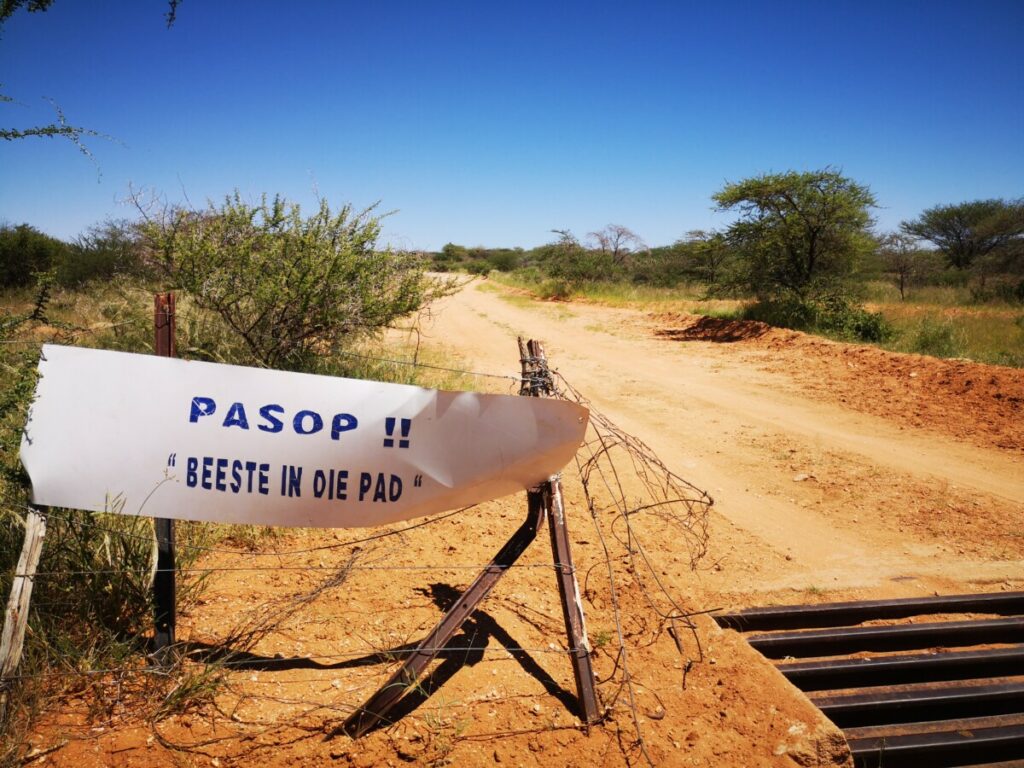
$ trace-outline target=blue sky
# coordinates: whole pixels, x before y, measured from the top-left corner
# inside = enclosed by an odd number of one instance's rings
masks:
[[[52,121],[54,100],[71,122],[113,137],[88,139],[94,163],[65,141],[34,139],[0,143],[0,222],[28,222],[56,236],[71,237],[106,217],[132,216],[124,201],[132,185],[199,206],[238,189],[247,197],[278,193],[307,206],[317,197],[398,211],[386,220],[385,237],[398,246],[435,250],[448,241],[469,245],[531,247],[551,239],[550,229],[570,229],[582,236],[609,223],[626,224],[652,245],[669,244],[690,229],[722,226],[728,219],[713,212],[710,196],[725,183],[765,172],[833,166],[872,189],[882,208],[875,213],[884,230],[932,205],[979,198],[1024,196],[1024,57],[1020,52],[1023,0],[954,2],[675,2],[653,3],[547,2],[302,2],[182,0],[174,28],[165,29],[162,0],[56,1],[48,13],[20,12],[0,30],[0,91],[18,101],[0,106],[0,126],[23,127]]]

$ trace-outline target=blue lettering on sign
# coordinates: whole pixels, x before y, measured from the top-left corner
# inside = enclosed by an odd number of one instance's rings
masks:
[[[297,413],[293,420],[293,428],[297,434],[306,435],[318,432],[323,428],[323,419],[318,413],[308,410],[302,410]],[[309,428],[304,427],[306,418],[310,419]]]
[[[351,472],[346,469],[311,469],[307,473],[302,466],[282,464],[280,468],[280,485],[274,492],[284,498],[304,498],[306,492],[314,498],[335,501],[355,500],[376,503],[394,503],[402,498],[404,485],[401,476],[380,472]],[[186,459],[184,478],[186,487],[223,494],[257,494],[266,496],[270,494],[271,464],[249,460],[205,456],[191,456]],[[416,475],[411,486],[419,489],[422,485],[422,475]],[[358,493],[349,487],[350,473],[355,484],[357,475]],[[168,457],[168,467],[175,467],[177,453]]]
[[[193,423],[197,422],[200,417],[212,415],[216,409],[216,405],[213,399],[205,397],[194,397],[191,404],[190,417],[189,421]]]
[[[185,479],[187,487],[224,492],[268,495],[270,464],[247,460],[221,458],[205,456],[206,457],[187,457]]]
[[[387,448],[391,448],[395,447],[394,433],[397,419],[394,417],[387,417],[385,420],[385,428],[387,437],[383,441],[383,447]],[[409,448],[410,442],[409,437],[411,426],[411,419],[404,418],[400,420],[401,434],[401,439],[398,440],[398,448]]]
[[[223,423],[223,427],[238,426],[245,430],[249,429],[248,421],[243,404],[235,401],[229,409]]]
[[[354,415],[341,413],[335,415],[332,421],[332,429],[331,436],[333,440],[337,440],[342,432],[354,430],[358,425],[358,421]]]
[[[283,414],[285,410],[282,406],[275,404],[268,404],[261,407],[259,410],[260,415],[267,421],[267,424],[262,424],[257,427],[262,431],[276,433],[282,431],[284,423],[273,414],[278,413]]]
[[[281,405],[273,403],[260,406],[258,410],[261,421],[257,423],[257,429],[265,433],[276,434],[284,431],[286,409]],[[319,412],[308,409],[303,409],[296,412],[291,419],[292,430],[299,435],[311,435],[323,431],[326,419]],[[189,423],[196,423],[217,413],[217,403],[212,397],[196,396],[191,399],[189,415]],[[221,423],[224,428],[237,427],[248,432],[250,428],[248,414],[243,402],[234,402],[229,407]],[[336,413],[330,419],[330,435],[332,440],[339,440],[343,433],[355,430],[359,424],[357,417],[349,413]],[[410,420],[402,419],[402,430],[403,437],[407,436]],[[409,441],[401,439],[402,447],[407,447]]]
[[[393,502],[398,500],[402,493],[402,480],[396,475],[385,476],[385,473],[377,473],[361,472],[359,483],[359,500],[363,501],[370,494],[372,488],[372,502]]]
[[[342,500],[347,500],[347,491],[348,471],[331,469],[327,472],[318,468],[313,475],[313,492],[315,497]]]

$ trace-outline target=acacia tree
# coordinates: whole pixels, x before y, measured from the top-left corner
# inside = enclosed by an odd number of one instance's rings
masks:
[[[677,246],[684,248],[687,258],[689,272],[710,288],[716,286],[723,278],[730,256],[730,250],[724,234],[714,230],[690,230],[684,239],[677,242]]]
[[[899,292],[901,300],[905,300],[906,293],[910,286],[921,278],[931,265],[927,253],[920,248],[916,239],[904,233],[890,233],[879,240],[879,253],[886,268]]]
[[[1024,200],[1010,201],[999,199],[987,199],[933,207],[926,210],[916,219],[902,222],[900,227],[906,234],[932,242],[946,258],[950,266],[963,270],[974,266],[976,262],[991,255],[996,256],[1020,249],[1024,238]]]
[[[869,189],[827,167],[819,171],[771,173],[728,184],[712,197],[720,211],[736,212],[740,216],[727,230],[726,237],[738,256],[730,287],[751,293],[761,300],[792,300],[803,303],[841,296],[844,282],[854,270],[859,259],[873,248],[870,209],[877,205]]]
[[[371,209],[356,211],[348,204],[334,212],[323,199],[314,213],[304,218],[299,207],[279,197],[263,197],[258,205],[247,204],[236,191],[219,206],[212,204],[200,211],[179,207],[163,208],[152,214],[142,205],[143,221],[139,227],[145,259],[174,287],[183,290],[201,308],[215,313],[241,340],[248,353],[240,362],[294,370],[310,370],[326,355],[386,327],[449,290],[449,285],[428,279],[420,255],[378,247],[380,220]]]
[[[626,266],[630,255],[636,252],[645,250],[646,246],[640,237],[627,227],[615,224],[609,224],[602,230],[588,233],[588,237],[596,243],[596,248],[611,259],[612,263],[617,267]]]

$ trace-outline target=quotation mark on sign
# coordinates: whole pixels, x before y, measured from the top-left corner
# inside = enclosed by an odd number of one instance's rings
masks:
[[[387,448],[391,448],[395,447],[394,435],[397,419],[393,417],[387,417],[385,420],[386,437],[383,441],[383,447]],[[398,440],[398,448],[409,448],[409,435],[411,428],[411,419],[400,419],[401,439]]]
[[[175,467],[176,463],[176,452],[169,455],[167,463],[169,467]]]
[[[421,487],[422,485],[422,475],[416,475],[414,478],[414,487]]]

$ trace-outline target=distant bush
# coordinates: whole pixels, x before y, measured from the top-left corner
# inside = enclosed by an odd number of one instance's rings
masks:
[[[537,290],[537,294],[541,299],[557,301],[566,301],[572,298],[575,292],[573,285],[567,280],[563,278],[550,278],[541,282]]]
[[[688,281],[694,277],[691,267],[690,255],[687,248],[680,243],[672,246],[653,248],[634,256],[631,267],[632,283],[661,287],[672,287]]]
[[[541,283],[544,278],[543,273],[539,267],[532,265],[533,266],[521,267],[514,271],[512,275],[514,282],[526,285],[536,285]]]
[[[963,350],[963,340],[951,321],[946,318],[937,318],[926,316],[920,322],[917,327],[911,330],[911,337],[909,343],[910,350],[917,353],[939,357],[956,357],[961,355]]]
[[[507,249],[491,249],[486,252],[485,258],[495,270],[503,272],[512,272],[520,265],[521,255],[517,250]]]
[[[980,285],[972,286],[970,290],[971,298],[974,303],[993,303],[1024,304],[1024,279],[1018,281],[1008,280]]]
[[[428,254],[434,269],[445,272],[464,271],[473,274],[487,275],[491,270],[511,272],[523,265],[525,252],[520,248],[487,248],[480,246],[469,248],[451,243],[447,243],[440,252]]]
[[[55,264],[57,283],[73,288],[94,280],[109,280],[118,275],[140,275],[145,272],[138,235],[133,223],[125,221],[108,221],[90,228],[67,247]]]
[[[0,288],[13,288],[30,286],[36,283],[36,275],[50,270],[64,258],[69,246],[61,240],[48,236],[26,223],[15,226],[6,225],[0,226]]]
[[[584,247],[569,231],[555,231],[559,238],[541,249],[541,267],[549,277],[562,281],[571,288],[580,286],[584,283],[613,280],[623,275],[622,269],[616,265],[611,254],[604,251]]]

